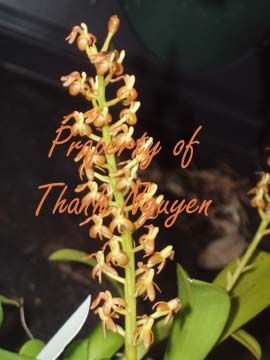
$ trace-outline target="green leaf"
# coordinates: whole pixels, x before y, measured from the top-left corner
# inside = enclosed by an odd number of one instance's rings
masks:
[[[256,339],[251,335],[249,333],[242,329],[240,329],[231,335],[236,341],[237,341],[241,344],[253,355],[256,360],[261,360],[262,353],[260,345]]]
[[[270,255],[265,252],[258,252],[253,258],[251,262],[253,265],[251,269],[243,274],[242,275],[230,293],[231,297],[231,308],[230,315],[220,340],[221,342],[270,305],[270,284],[269,280],[270,274]],[[237,261],[234,261],[226,266],[217,276],[213,283],[216,285],[225,289],[227,282],[226,278],[229,271],[233,273],[237,266]]]
[[[81,340],[76,340],[69,345],[66,350],[64,354],[64,360],[78,360],[76,359],[83,360],[88,360],[88,339],[79,339]]]
[[[36,339],[30,339],[32,340],[28,340],[21,348],[19,352],[19,354],[35,358],[40,352],[43,348],[44,348],[45,344],[43,341]]]
[[[25,356],[19,354],[13,353],[3,349],[0,349],[0,359],[3,360],[32,360],[35,358],[31,357]]]
[[[18,301],[7,297],[3,295],[0,295],[0,302],[6,305],[10,305],[14,306],[19,307],[20,305]]]
[[[85,261],[85,257],[88,255],[84,252],[73,249],[65,248],[67,249],[63,249],[55,251],[54,253],[50,255],[49,260],[54,261],[70,261],[77,262],[91,266],[95,266],[96,262],[93,258],[86,260]]]
[[[180,264],[177,264],[177,278],[178,292],[178,296],[181,301],[182,307],[181,311],[182,313],[187,307],[189,311],[190,306],[191,286],[191,281],[189,276],[185,271]]]
[[[19,307],[19,302],[13,299],[11,299],[3,295],[0,295],[0,328],[3,322],[4,318],[3,304],[6,305],[10,305],[14,306]]]
[[[179,264],[177,268],[178,282],[178,295],[183,304],[183,307],[174,321],[171,333],[165,355],[165,360],[176,360],[180,359],[187,360],[203,360],[214,346],[220,336],[228,317],[230,309],[230,300],[228,294],[222,289],[212,284],[196,280],[189,280]]]
[[[0,303],[0,326],[1,328],[4,318],[4,313],[3,308],[1,302]]]
[[[100,323],[91,333],[89,337],[85,339],[75,342],[70,346],[68,348],[64,355],[64,360],[100,360],[108,358],[110,359],[122,346],[124,342],[124,338],[118,334],[108,331],[106,333],[106,338],[104,338],[103,329]]]
[[[93,258],[86,260],[85,261],[85,257],[88,255],[84,252],[73,249],[65,248],[67,249],[62,249],[57,251],[50,255],[49,260],[54,261],[69,261],[81,263],[92,267],[95,266],[96,262]],[[115,289],[119,295],[123,296],[124,292],[123,291],[123,287],[116,281],[105,275]]]

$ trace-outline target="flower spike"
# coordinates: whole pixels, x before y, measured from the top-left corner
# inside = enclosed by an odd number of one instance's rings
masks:
[[[158,208],[163,199],[163,195],[157,195],[158,188],[157,184],[140,180],[139,171],[146,169],[161,147],[158,143],[154,145],[154,139],[146,134],[136,140],[134,127],[138,121],[137,113],[141,105],[135,85],[135,75],[125,73],[124,68],[125,51],[114,49],[111,45],[112,38],[119,30],[120,20],[116,14],[109,19],[107,26],[108,33],[102,45],[98,45],[96,36],[89,32],[85,23],[73,27],[66,39],[70,45],[75,43],[80,51],[84,52],[95,72],[89,76],[84,72],[74,71],[61,77],[62,83],[72,96],[81,95],[91,104],[82,111],[77,109],[63,118],[62,123],[70,132],[72,137],[81,137],[80,142],[73,141],[67,153],[75,152],[74,161],[78,168],[81,183],[75,187],[75,191],[80,196],[81,208],[85,217],[79,225],[89,225],[88,235],[92,239],[99,239],[102,243],[99,250],[84,258],[93,259],[95,263],[92,270],[92,278],[97,278],[100,284],[104,275],[124,285],[124,297],[115,296],[108,290],[101,291],[93,302],[91,307],[101,320],[104,334],[109,330],[125,337],[125,359],[137,359],[137,344],[143,343],[147,350],[154,342],[153,326],[156,319],[163,317],[166,324],[178,312],[181,306],[179,299],[175,298],[168,302],[157,302],[153,308],[154,312],[150,315],[137,316],[137,301],[140,296],[153,302],[156,298],[157,292],[161,292],[154,278],[164,267],[168,259],[173,259],[174,251],[170,245],[161,250],[156,249],[156,238],[160,228],[146,222],[158,216]],[[107,99],[106,90],[109,86],[114,88],[115,98]],[[119,323],[121,316],[125,317],[125,330]],[[138,229],[144,227],[145,233],[137,236]],[[123,107],[115,112],[113,107],[117,104]],[[141,261],[145,256],[148,260],[145,264]],[[267,200],[264,191],[263,200]],[[136,256],[142,256],[137,261]]]

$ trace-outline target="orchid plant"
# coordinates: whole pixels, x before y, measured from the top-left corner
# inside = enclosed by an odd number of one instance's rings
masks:
[[[120,19],[115,15],[109,19],[107,35],[103,44],[98,48],[96,36],[90,33],[84,23],[74,27],[66,39],[69,44],[76,43],[78,49],[86,55],[95,72],[92,76],[76,71],[62,77],[63,86],[68,89],[71,96],[82,95],[91,107],[86,111],[76,110],[64,117],[61,125],[68,129],[73,137],[82,137],[81,146],[74,146],[76,152],[74,160],[78,166],[81,183],[75,188],[75,192],[81,195],[81,206],[85,217],[79,225],[89,227],[89,237],[96,240],[100,247],[98,251],[88,254],[72,249],[61,249],[50,256],[51,261],[76,261],[92,267],[91,276],[101,284],[104,276],[111,281],[115,293],[108,289],[99,292],[90,307],[100,319],[101,325],[94,329],[87,338],[71,344],[61,358],[67,360],[94,360],[108,359],[119,356],[127,360],[143,359],[154,345],[161,341],[167,341],[164,359],[204,360],[213,348],[231,336],[247,348],[257,360],[261,358],[261,349],[256,339],[240,327],[270,305],[270,290],[268,278],[270,273],[270,254],[256,250],[263,237],[270,234],[270,192],[270,173],[261,173],[259,182],[251,192],[252,196],[251,205],[257,208],[261,221],[254,237],[243,256],[225,267],[212,283],[192,279],[178,263],[177,268],[177,278],[178,296],[167,301],[155,301],[160,291],[155,278],[175,256],[171,244],[161,249],[157,240],[159,227],[150,222],[158,217],[158,209],[164,198],[158,192],[156,183],[142,181],[138,173],[149,165],[158,148],[152,137],[146,135],[136,140],[134,136],[134,127],[137,122],[137,112],[140,107],[134,76],[125,73],[123,63],[126,51],[111,50],[110,43],[119,29]],[[35,339],[30,339],[17,354],[0,349],[0,359],[13,360],[34,358],[45,344]],[[152,302],[152,311],[148,314],[137,314],[139,298]],[[3,316],[2,304],[20,306],[20,303],[2,296],[0,300],[0,320]],[[108,87],[117,87],[114,98],[108,100]],[[91,213],[87,211],[91,203]],[[119,106],[124,107],[118,112]]]

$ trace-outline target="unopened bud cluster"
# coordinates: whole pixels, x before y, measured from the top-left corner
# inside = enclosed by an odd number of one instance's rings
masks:
[[[89,236],[100,241],[100,250],[90,255],[96,262],[91,275],[101,282],[104,274],[124,285],[125,298],[113,297],[109,291],[101,292],[93,302],[92,307],[103,323],[104,332],[110,330],[125,336],[130,346],[143,342],[147,349],[154,341],[152,328],[156,319],[163,317],[166,324],[180,308],[180,301],[176,298],[168,302],[157,302],[153,307],[153,314],[137,316],[132,304],[139,297],[155,302],[156,292],[160,290],[155,281],[155,275],[162,271],[167,261],[173,259],[174,255],[173,247],[169,245],[163,249],[157,249],[156,238],[159,231],[159,227],[147,223],[149,216],[144,214],[142,208],[146,210],[149,199],[154,199],[158,205],[161,196],[156,196],[157,185],[152,183],[139,199],[143,205],[137,218],[130,213],[131,206],[125,203],[125,199],[134,185],[140,190],[143,184],[138,175],[138,168],[149,160],[149,150],[153,143],[153,139],[148,137],[138,143],[134,137],[134,126],[137,122],[137,112],[141,104],[137,100],[138,94],[135,88],[135,76],[124,73],[123,61],[125,56],[125,51],[109,50],[111,37],[118,31],[120,19],[114,15],[108,21],[108,34],[100,50],[96,47],[97,38],[88,32],[87,25],[75,26],[66,39],[70,44],[76,42],[78,49],[85,52],[96,71],[96,76],[92,77],[83,72],[74,71],[62,77],[63,86],[67,88],[72,96],[81,95],[92,104],[86,112],[75,111],[64,117],[62,123],[71,125],[73,136],[79,136],[92,141],[92,145],[81,148],[74,159],[79,166],[79,173],[82,183],[77,186],[75,191],[82,194],[82,204],[92,203],[94,212],[80,224],[89,226]],[[105,89],[112,83],[119,86],[113,99],[106,100]],[[124,106],[119,112],[118,118],[114,120],[111,111],[111,107],[118,104]],[[102,152],[93,145],[103,142],[111,150]],[[122,328],[118,321],[121,316],[125,317],[130,330]],[[144,235],[137,236],[136,231],[140,228],[144,230]],[[119,148],[124,159],[119,160]],[[94,205],[104,203],[104,209]],[[135,317],[135,326],[132,327],[133,321]]]

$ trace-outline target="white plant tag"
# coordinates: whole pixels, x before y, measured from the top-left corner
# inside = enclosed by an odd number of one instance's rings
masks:
[[[39,360],[56,360],[58,356],[62,353],[65,348],[73,339],[78,333],[83,326],[87,318],[89,312],[91,300],[91,294],[86,299],[70,317],[58,331],[51,339],[38,355],[36,359]]]

